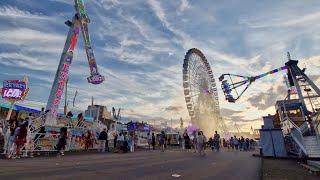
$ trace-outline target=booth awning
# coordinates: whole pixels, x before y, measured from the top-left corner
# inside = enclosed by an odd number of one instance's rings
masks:
[[[18,105],[14,105],[13,110],[20,111],[24,111],[32,113],[40,113],[40,111],[36,109],[34,109],[24,106]],[[10,108],[10,104],[2,103],[0,103],[0,107],[2,108],[6,108],[8,109]]]

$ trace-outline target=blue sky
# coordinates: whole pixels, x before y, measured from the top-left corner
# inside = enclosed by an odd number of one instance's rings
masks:
[[[308,68],[307,72],[319,85],[320,49],[319,41],[320,37],[319,27],[320,9],[320,2],[315,0],[256,1],[252,0],[245,1],[235,0],[226,1],[198,0],[84,0],[91,20],[89,27],[93,47],[100,72],[106,77],[106,82],[98,86],[88,84],[85,78],[90,75],[81,37],[70,72],[70,98],[78,90],[77,109],[84,109],[91,101],[93,95],[96,103],[106,105],[109,109],[113,106],[124,108],[124,116],[145,119],[177,119],[181,117],[188,119],[182,88],[182,65],[184,56],[187,50],[194,47],[199,48],[205,55],[209,61],[216,77],[223,73],[230,72],[247,75],[255,75],[283,65],[286,60],[286,52],[290,51],[294,59],[301,59],[300,66]],[[64,23],[67,19],[71,19],[74,13],[73,0],[1,0],[0,8],[0,80],[13,79],[18,79],[25,75],[29,76],[31,90],[26,102],[33,104],[44,104],[47,100],[51,86],[68,30]],[[220,91],[219,97],[224,117],[230,126],[235,120],[245,129],[261,125],[261,116],[270,113],[274,113],[274,105],[276,100],[285,96],[285,87],[283,83],[283,74],[278,74],[256,82],[237,104],[230,105],[225,102]]]

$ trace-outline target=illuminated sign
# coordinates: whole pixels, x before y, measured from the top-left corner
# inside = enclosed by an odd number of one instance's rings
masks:
[[[98,84],[102,83],[105,79],[104,76],[103,76],[99,74],[95,75],[94,75],[87,78],[88,82],[94,84]]]
[[[20,100],[23,99],[26,94],[27,90],[27,87],[26,82],[25,82],[18,80],[8,80],[3,82],[2,95],[3,98],[8,99]]]

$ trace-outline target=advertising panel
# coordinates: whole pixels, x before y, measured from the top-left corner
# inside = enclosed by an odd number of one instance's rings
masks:
[[[22,100],[25,96],[27,92],[27,86],[26,82],[19,80],[7,80],[3,82],[2,94],[2,98],[9,100]]]

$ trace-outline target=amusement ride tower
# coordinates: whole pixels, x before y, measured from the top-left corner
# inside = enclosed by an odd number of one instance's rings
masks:
[[[66,21],[65,24],[69,27],[69,31],[67,37],[61,57],[60,61],[51,90],[47,104],[46,109],[50,111],[47,117],[46,124],[54,124],[57,113],[66,82],[68,79],[69,73],[69,69],[72,62],[73,57],[76,44],[77,44],[78,36],[81,30],[83,36],[85,47],[86,54],[88,61],[90,69],[90,77],[87,78],[88,82],[94,84],[100,84],[105,80],[104,76],[99,74],[93,50],[91,44],[90,37],[88,29],[88,24],[90,21],[86,9],[85,9],[83,0],[75,0],[75,7],[76,13],[71,21]]]

